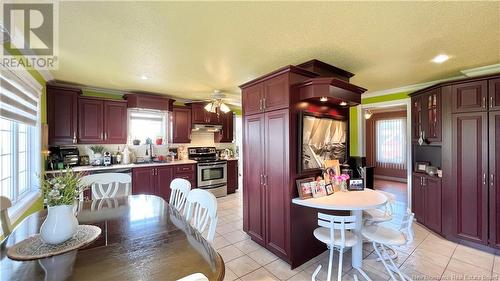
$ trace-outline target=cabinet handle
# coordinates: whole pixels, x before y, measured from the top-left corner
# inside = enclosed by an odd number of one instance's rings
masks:
[[[260,174],[260,185],[263,185],[263,176],[264,175]]]
[[[491,110],[494,106],[494,100],[493,96],[490,96],[490,108]]]
[[[493,188],[495,186],[494,181],[494,174],[492,174],[494,173],[490,174],[490,186]]]
[[[76,136],[76,132],[74,132],[73,135],[73,143],[76,144],[77,143]]]
[[[486,173],[483,173],[483,185],[484,185],[488,184],[486,182]]]
[[[105,131],[104,135],[104,139],[107,140],[107,133]]]
[[[267,188],[267,175],[264,175],[264,184]]]
[[[103,133],[101,131],[100,138],[102,141],[103,139]]]
[[[267,108],[266,107],[266,99],[264,96],[263,101],[263,109]]]
[[[486,97],[483,97],[482,103],[482,107],[485,108],[486,108]]]
[[[263,107],[262,104],[262,100],[263,102],[262,97],[259,101],[259,111],[262,111]]]

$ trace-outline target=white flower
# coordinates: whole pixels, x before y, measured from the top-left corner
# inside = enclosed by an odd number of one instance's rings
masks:
[[[56,184],[57,183],[57,179],[55,178],[52,179],[48,182],[52,185]]]
[[[54,189],[55,190],[51,190],[48,194],[48,197],[53,199],[57,199],[60,195],[60,192],[59,191]]]
[[[53,185],[53,189],[58,190],[63,189],[66,185],[64,184],[56,183]]]

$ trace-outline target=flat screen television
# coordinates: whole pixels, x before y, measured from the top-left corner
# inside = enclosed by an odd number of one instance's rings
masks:
[[[338,160],[341,164],[345,162],[348,156],[348,122],[346,118],[315,114],[303,111],[299,115],[299,137],[298,170],[299,174],[320,170],[325,160]]]

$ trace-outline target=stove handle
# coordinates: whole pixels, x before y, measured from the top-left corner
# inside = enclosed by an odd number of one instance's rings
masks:
[[[210,167],[224,165],[227,163],[223,162],[218,162],[218,163],[202,164],[198,164],[198,166],[203,167]]]

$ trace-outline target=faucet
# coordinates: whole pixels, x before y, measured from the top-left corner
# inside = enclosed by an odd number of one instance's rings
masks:
[[[152,140],[148,138],[146,141],[146,142],[149,146],[149,152],[150,150],[149,157],[150,155],[149,159],[149,162],[153,162],[154,157],[153,156],[153,147]],[[148,149],[146,149],[145,156],[148,156]]]

